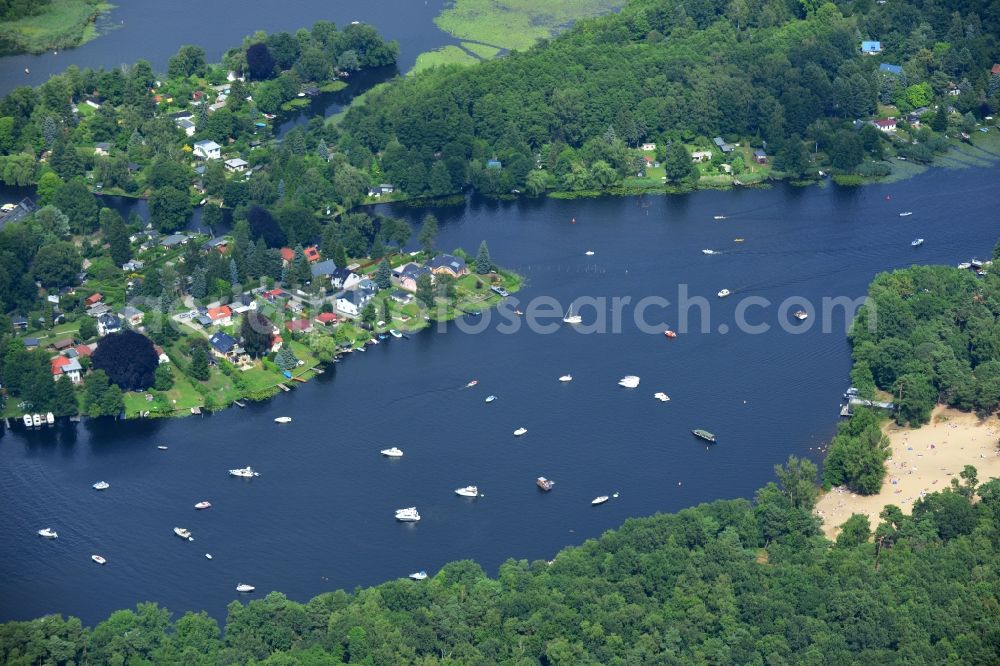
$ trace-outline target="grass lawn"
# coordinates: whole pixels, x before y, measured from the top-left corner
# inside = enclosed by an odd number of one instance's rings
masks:
[[[93,23],[99,13],[110,10],[113,6],[107,3],[87,0],[52,0],[49,6],[41,13],[14,21],[0,23],[0,38],[10,52],[21,52],[40,53],[53,49],[78,46],[98,36]]]
[[[54,327],[50,330],[43,332],[28,333],[25,337],[36,337],[40,342],[40,346],[44,347],[48,342],[52,342],[65,337],[77,337],[79,330],[79,320],[62,324]]]
[[[454,64],[469,65],[477,63],[478,59],[457,46],[449,45],[438,49],[422,53],[418,57],[416,63],[409,73],[410,74],[426,69],[437,66]]]
[[[335,92],[340,90],[346,88],[348,84],[341,80],[335,80],[318,87],[321,92]]]
[[[578,19],[596,16],[616,10],[626,3],[622,0],[455,0],[452,6],[444,10],[435,20],[440,28],[460,39],[473,41],[501,48],[524,50],[540,39],[549,37]]]
[[[297,97],[282,104],[280,108],[285,111],[290,111],[296,108],[310,105],[310,98],[306,97]]]

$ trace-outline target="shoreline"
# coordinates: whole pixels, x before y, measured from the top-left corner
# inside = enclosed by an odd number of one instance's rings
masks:
[[[69,2],[55,0],[49,8],[41,13],[0,24],[0,55],[6,56],[27,55],[37,55],[53,50],[77,48],[101,36],[96,24],[101,17],[114,9],[115,5],[103,0],[92,2],[85,0],[73,0]]]
[[[908,516],[912,511],[913,502],[924,494],[941,491],[948,487],[952,478],[957,478],[965,465],[976,467],[980,482],[1000,476],[1000,421],[995,415],[982,421],[974,414],[939,405],[933,411],[930,423],[919,428],[900,427],[891,421],[881,428],[889,436],[892,455],[886,462],[887,474],[879,493],[867,496],[858,495],[842,487],[832,489],[820,496],[814,512],[823,522],[821,530],[828,539],[835,540],[842,524],[854,513],[866,515],[874,528],[878,524],[881,511],[887,505],[896,505]]]

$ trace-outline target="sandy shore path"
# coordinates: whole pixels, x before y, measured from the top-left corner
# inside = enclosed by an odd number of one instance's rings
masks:
[[[891,440],[892,457],[886,463],[888,473],[879,494],[870,496],[859,496],[843,488],[835,488],[821,497],[815,511],[823,520],[822,529],[829,539],[834,539],[841,525],[854,513],[868,515],[873,529],[879,522],[878,516],[885,505],[895,504],[906,514],[911,513],[913,502],[924,493],[931,493],[949,486],[950,479],[957,477],[966,464],[977,468],[980,483],[1000,475],[1000,421],[995,416],[981,422],[975,415],[943,407],[934,409],[930,423],[918,429],[902,428],[891,422],[882,428]]]

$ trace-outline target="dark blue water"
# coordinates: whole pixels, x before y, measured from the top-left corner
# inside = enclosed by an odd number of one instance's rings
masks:
[[[432,21],[443,8],[443,0],[368,0],[361,2],[318,0],[288,0],[281,2],[266,0],[169,0],[129,0],[120,2],[100,23],[102,36],[78,48],[43,54],[0,57],[0,95],[5,95],[18,85],[38,85],[71,65],[110,69],[145,57],[158,72],[165,72],[169,58],[184,44],[202,45],[210,62],[219,62],[226,49],[239,45],[244,37],[262,29],[272,32],[287,31],[294,33],[298,28],[309,28],[316,20],[328,20],[344,26],[355,20],[374,25],[385,38],[399,40],[401,47],[400,70],[409,70],[421,52],[457,42],[450,35],[440,30]]]
[[[208,416],[157,422],[88,422],[27,433],[18,425],[0,440],[0,621],[61,611],[95,623],[113,610],[153,599],[177,612],[202,608],[221,618],[240,581],[303,601],[324,591],[374,583],[470,557],[492,571],[507,558],[549,559],[562,547],[600,534],[627,519],[718,498],[751,496],[789,454],[808,455],[833,433],[850,364],[842,314],[825,335],[818,314],[806,334],[717,332],[722,323],[732,327],[740,299],[753,294],[777,303],[794,294],[817,304],[824,297],[861,296],[876,272],[917,262],[952,264],[989,253],[999,234],[997,168],[980,170],[934,171],[903,183],[846,190],[835,187],[699,193],[687,196],[503,203],[471,201],[463,207],[435,211],[442,221],[439,248],[474,248],[485,238],[496,261],[527,276],[520,301],[551,295],[564,304],[581,296],[663,296],[675,302],[679,283],[710,302],[710,333],[687,332],[674,341],[638,331],[629,318],[620,334],[583,334],[561,325],[554,334],[501,334],[494,322],[479,334],[429,331],[355,354],[315,381],[261,404]],[[414,526],[394,523],[393,509],[416,505],[424,519]],[[720,442],[709,450],[689,434],[698,426],[716,432]],[[262,475],[250,481],[228,478],[227,469],[252,464]],[[470,501],[453,495],[455,487],[477,484],[486,497]],[[776,307],[752,310],[749,319],[778,324]],[[533,482],[541,474],[558,482],[551,494],[539,493]],[[406,452],[401,460],[384,460],[377,451],[395,444]],[[642,376],[636,391],[615,385],[625,373]],[[59,530],[60,539],[45,542],[34,533],[47,525]],[[197,541],[183,542],[171,533],[174,526],[191,528]],[[592,509],[591,498],[617,490],[622,496]],[[677,314],[668,308],[648,315],[676,326]],[[112,488],[98,494],[89,485],[103,478]],[[214,508],[196,513],[192,505],[207,498]],[[107,556],[107,567],[92,564],[91,552]],[[287,427],[271,422],[279,414],[295,418]],[[728,300],[713,296],[723,286],[735,291]],[[916,235],[928,240],[918,251],[909,246]],[[658,390],[671,395],[664,405],[651,397]],[[511,432],[522,424],[530,432],[518,440]],[[702,247],[724,250],[721,256],[703,256]],[[570,372],[575,381],[561,385],[558,376]],[[396,210],[419,218],[423,211]],[[474,377],[477,388],[460,389]]]

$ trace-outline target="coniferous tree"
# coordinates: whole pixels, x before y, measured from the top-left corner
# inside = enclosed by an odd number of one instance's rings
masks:
[[[387,261],[383,259],[379,265],[376,274],[375,282],[379,289],[383,290],[391,288],[391,270]]]
[[[483,275],[493,271],[493,263],[490,257],[489,251],[485,239],[480,244],[475,262],[475,269],[478,274]]]

